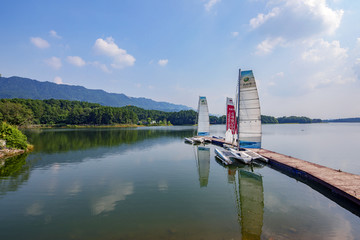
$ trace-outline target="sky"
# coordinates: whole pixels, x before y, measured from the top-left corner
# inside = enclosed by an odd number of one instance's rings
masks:
[[[360,1],[350,0],[169,0],[65,1],[0,0],[0,74],[4,77],[18,76],[60,84],[79,85],[91,89],[101,89],[113,93],[123,93],[132,97],[146,97],[154,100],[182,104],[196,109],[199,96],[207,96],[210,114],[225,114],[225,97],[234,97],[239,70],[253,70],[258,86],[262,114],[278,117],[291,115],[325,119],[360,116]]]

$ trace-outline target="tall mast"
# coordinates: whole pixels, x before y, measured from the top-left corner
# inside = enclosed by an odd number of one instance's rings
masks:
[[[238,149],[240,149],[240,92],[241,76],[241,69],[239,69],[238,85],[238,89],[237,104],[237,114],[238,118],[236,119],[238,119],[237,123],[238,135]]]

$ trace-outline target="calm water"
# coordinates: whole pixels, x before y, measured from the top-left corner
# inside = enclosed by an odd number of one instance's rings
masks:
[[[9,159],[0,171],[0,239],[360,239],[360,218],[307,185],[265,166],[253,168],[242,166],[227,168],[218,163],[214,156],[214,146],[196,147],[184,143],[183,138],[194,134],[193,127],[158,127],[154,128],[122,129],[36,130],[27,132],[29,139],[35,146],[35,151],[28,155]],[[360,138],[360,124],[337,124],[288,125],[263,125],[263,147],[275,151],[360,175],[360,166],[357,148]],[[211,126],[211,132],[215,135],[223,135],[224,126]]]

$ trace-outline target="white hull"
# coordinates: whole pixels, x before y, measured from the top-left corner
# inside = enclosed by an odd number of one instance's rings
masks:
[[[234,163],[234,161],[238,161],[245,164],[250,164],[251,162],[251,158],[245,154],[241,153],[241,154],[236,153],[231,150],[224,150],[226,149],[220,150],[216,148],[215,149],[215,154],[225,163],[223,164],[229,165]]]

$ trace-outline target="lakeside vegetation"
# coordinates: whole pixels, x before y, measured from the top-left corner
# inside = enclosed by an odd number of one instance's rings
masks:
[[[3,147],[12,148],[26,150],[28,149],[27,137],[16,127],[4,122],[0,122],[0,139],[5,140],[7,145]]]
[[[27,137],[15,126],[13,126],[5,122],[0,121],[0,159],[6,158],[27,152],[33,150],[33,145],[30,145],[27,141]]]
[[[156,110],[146,110],[135,106],[115,107],[103,106],[99,104],[79,101],[60,100],[54,99],[44,100],[22,99],[13,98],[15,99],[0,99],[0,121],[22,127],[26,126],[57,127],[73,126],[77,127],[96,126],[130,126],[149,125],[153,126],[176,125],[191,125],[196,124],[197,112],[193,110],[184,110],[176,112],[168,112]],[[272,116],[261,115],[262,124],[304,123],[318,123],[324,121],[320,119],[312,119],[303,116],[299,117],[296,116],[282,117],[277,118]],[[218,116],[210,115],[210,124],[226,124],[226,115]],[[326,120],[323,122],[355,122],[360,121],[360,118]]]

